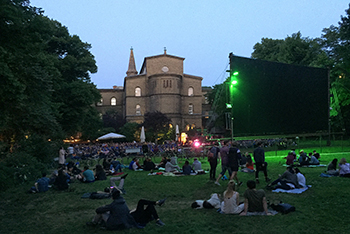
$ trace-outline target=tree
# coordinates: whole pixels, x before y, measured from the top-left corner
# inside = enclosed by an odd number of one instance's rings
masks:
[[[338,24],[338,27],[332,25],[328,28],[324,28],[322,37],[324,44],[324,48],[327,54],[332,61],[332,63],[330,75],[332,83],[332,106],[334,111],[331,113],[333,114],[332,118],[337,120],[335,124],[341,128],[349,131],[350,129],[350,56],[350,3],[349,5],[349,9],[346,10],[346,16],[341,16],[341,20]]]
[[[84,131],[89,123],[98,121],[98,113],[94,111],[92,105],[100,100],[100,95],[96,87],[90,80],[90,74],[97,71],[94,58],[89,50],[92,46],[81,41],[78,36],[69,35],[68,30],[58,22],[45,17],[42,10],[29,6],[29,1],[23,0],[2,0],[0,4],[0,29],[1,33],[0,42],[0,75],[1,79],[0,92],[0,140],[9,144],[18,143],[31,137],[42,138],[42,144],[50,139],[62,139],[62,137]]]
[[[171,119],[169,119],[166,115],[161,112],[157,111],[153,112],[149,112],[145,113],[144,118],[144,122],[143,124],[145,128],[146,135],[146,139],[148,139],[153,142],[160,141],[167,139],[167,133],[168,133],[170,129]]]
[[[115,130],[113,131],[119,132],[121,127],[125,124],[125,119],[124,119],[122,114],[119,112],[115,110],[111,109],[112,110],[107,110],[105,114],[103,114],[102,118],[103,122],[103,126],[106,128],[107,127],[111,127]]]
[[[121,134],[126,136],[126,139],[124,139],[128,142],[132,142],[136,140],[135,134],[139,129],[139,124],[134,122],[129,122],[125,124],[120,128],[120,132]]]
[[[291,35],[293,36],[287,36],[284,40],[276,39],[262,38],[261,43],[256,43],[253,48],[252,58],[270,61],[280,62],[290,64],[307,66],[318,67],[326,67],[328,59],[326,53],[322,49],[322,42],[319,38],[313,39],[302,37],[301,33],[298,32]]]

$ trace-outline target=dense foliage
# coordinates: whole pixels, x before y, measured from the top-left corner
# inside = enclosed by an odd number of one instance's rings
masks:
[[[262,38],[261,42],[255,44],[251,58],[297,65],[325,68],[330,69],[330,79],[331,85],[330,89],[331,97],[331,117],[332,131],[346,131],[348,135],[350,132],[350,83],[349,79],[350,75],[350,8],[346,10],[346,16],[341,16],[341,20],[336,27],[332,25],[328,28],[325,28],[321,37],[312,39],[307,37],[302,37],[300,32],[294,33],[284,39],[280,39]],[[208,128],[214,127],[225,123],[224,113],[227,112],[224,105],[218,103],[225,103],[225,97],[224,84],[213,86],[213,91],[209,98],[210,103],[212,104],[215,118],[209,122]]]
[[[69,34],[68,29],[57,21],[47,18],[40,9],[30,6],[29,1],[21,0],[1,0],[0,5],[0,75],[1,79],[0,94],[0,139],[8,150],[13,145],[22,145],[32,137],[41,138],[37,146],[44,144],[49,140],[59,140],[80,132],[87,137],[100,127],[101,120],[92,104],[100,100],[100,95],[96,87],[90,80],[90,74],[97,71],[94,57],[90,52],[90,45],[81,41],[78,36]]]
[[[153,112],[149,112],[145,113],[144,118],[144,122],[143,124],[145,128],[145,132],[147,141],[156,142],[162,142],[165,140],[169,139],[169,135],[170,129],[171,119],[167,117],[164,113],[157,111]],[[175,139],[175,137],[172,138]]]

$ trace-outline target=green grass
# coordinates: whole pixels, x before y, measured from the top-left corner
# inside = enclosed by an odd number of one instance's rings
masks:
[[[164,206],[157,208],[159,214],[166,226],[158,228],[153,221],[142,230],[134,229],[122,231],[118,233],[214,233],[222,234],[227,233],[348,233],[350,229],[348,218],[350,214],[350,178],[322,178],[318,176],[326,169],[321,167],[319,168],[300,168],[307,180],[307,184],[312,185],[309,190],[299,195],[291,194],[278,194],[266,191],[267,199],[271,201],[282,201],[296,206],[296,212],[285,215],[250,217],[243,217],[236,215],[222,215],[212,210],[193,210],[190,206],[195,199],[208,199],[213,192],[222,194],[228,181],[221,181],[221,188],[208,180],[209,175],[178,177],[154,176],[147,176],[148,172],[135,172],[125,169],[129,174],[126,180],[125,188],[127,193],[124,197],[130,209],[135,208],[138,200],[142,198],[156,200],[166,197],[168,198]],[[0,194],[0,233],[113,233],[85,226],[85,223],[91,220],[97,207],[112,202],[108,199],[94,200],[80,198],[83,193],[102,190],[108,185],[108,181],[98,181],[92,184],[72,183],[69,191],[61,192],[51,190],[42,194],[30,194],[26,193],[31,184],[18,186]],[[277,153],[273,152],[267,152],[268,172],[270,178],[274,179],[286,169],[282,166],[286,150]],[[339,159],[344,157],[350,160],[349,153],[337,153],[332,150],[328,150],[334,152],[321,154],[321,163],[326,164],[335,157]],[[254,174],[239,173],[238,177],[245,182],[250,179],[254,179]],[[204,168],[208,168],[209,164],[205,160],[201,159]],[[245,183],[239,190],[241,196],[246,188]],[[266,183],[260,182],[258,189],[266,187]],[[218,166],[217,174],[221,171]],[[264,174],[260,174],[261,181]]]

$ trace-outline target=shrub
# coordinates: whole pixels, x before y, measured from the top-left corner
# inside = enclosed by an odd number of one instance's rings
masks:
[[[41,177],[42,172],[48,171],[46,165],[40,162],[34,157],[26,153],[22,152],[21,153],[17,152],[19,153],[8,154],[4,160],[0,162],[0,187],[6,189],[19,184],[24,183],[28,181],[33,181]]]

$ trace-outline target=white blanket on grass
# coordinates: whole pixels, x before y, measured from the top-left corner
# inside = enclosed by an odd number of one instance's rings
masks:
[[[257,216],[261,215],[263,216],[267,214],[264,212],[247,212],[246,216]],[[270,215],[276,215],[278,212],[277,211],[268,209],[268,212],[272,214]]]
[[[284,190],[279,188],[279,189],[272,190],[272,192],[281,193],[285,193],[300,194],[307,190],[308,190],[309,187],[311,187],[311,185],[307,185],[306,187],[293,189],[288,190]]]

